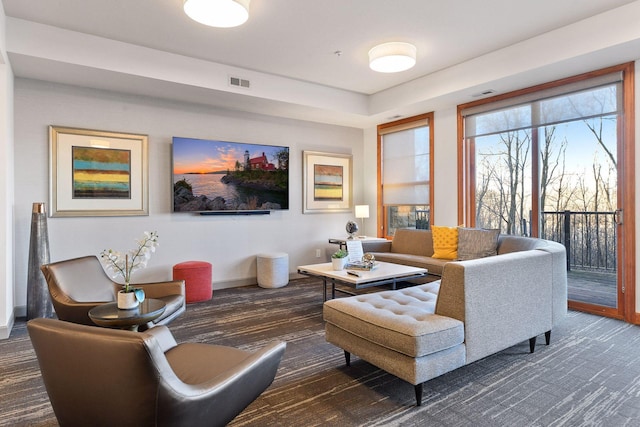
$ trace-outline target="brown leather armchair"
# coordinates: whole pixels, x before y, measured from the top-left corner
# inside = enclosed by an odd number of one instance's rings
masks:
[[[123,286],[111,280],[105,272],[99,260],[96,256],[91,255],[42,265],[41,269],[47,282],[53,305],[59,319],[76,323],[95,326],[93,322],[88,315],[89,310],[95,306],[116,300],[117,291]],[[186,304],[184,280],[153,283],[135,284],[135,287],[144,289],[147,298],[159,299],[165,302],[166,308],[164,312],[153,324],[167,324],[185,311]]]
[[[228,423],[260,395],[273,381],[286,346],[285,342],[275,342],[253,353],[230,347],[197,343],[177,344],[167,326],[158,326],[141,333],[121,330],[86,326],[52,319],[39,318],[28,321],[27,328],[40,365],[43,380],[56,417],[61,426],[221,426]]]

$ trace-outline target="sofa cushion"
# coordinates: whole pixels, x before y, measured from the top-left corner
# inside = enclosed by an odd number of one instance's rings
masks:
[[[323,312],[325,321],[359,337],[411,357],[420,357],[460,345],[464,340],[464,325],[460,320],[434,314],[435,304],[439,287],[439,281],[400,290],[380,292],[330,300],[323,305]]]
[[[432,256],[434,258],[453,260],[457,258],[458,234],[458,227],[452,227],[432,226],[433,250],[434,252]]]
[[[427,230],[405,229],[400,228],[395,231],[391,246],[391,252],[398,253],[430,257],[433,253],[433,248],[432,233]]]
[[[427,269],[429,274],[432,275],[441,276],[443,271],[444,265],[450,260],[437,259],[430,257],[400,253],[378,252],[372,252],[378,262],[379,261],[392,263],[416,267]]]
[[[467,260],[497,255],[498,237],[500,230],[496,229],[492,230],[488,229],[469,228],[459,227],[458,232],[458,237],[457,260]]]

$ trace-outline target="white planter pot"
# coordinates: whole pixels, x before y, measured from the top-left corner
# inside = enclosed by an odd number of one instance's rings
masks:
[[[120,290],[117,295],[117,305],[119,309],[133,309],[138,307],[139,303],[134,292],[130,292],[126,293]]]
[[[343,257],[345,258],[332,258],[332,264],[333,270],[338,271],[343,270],[345,266],[347,263],[347,257]]]

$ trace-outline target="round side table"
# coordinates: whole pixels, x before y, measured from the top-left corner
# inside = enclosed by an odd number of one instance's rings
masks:
[[[162,300],[147,298],[135,308],[131,309],[119,309],[116,302],[103,304],[93,308],[87,313],[93,322],[100,326],[114,328],[129,329],[133,331],[137,331],[139,326],[155,320],[163,314],[166,308],[165,304]]]

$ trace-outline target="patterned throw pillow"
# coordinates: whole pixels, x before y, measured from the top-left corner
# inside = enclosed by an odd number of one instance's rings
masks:
[[[458,227],[453,227],[431,226],[432,232],[434,254],[432,256],[433,258],[453,260],[457,258],[458,236]]]
[[[500,230],[469,228],[459,227],[458,240],[458,249],[457,260],[466,260],[486,257],[496,255],[497,253],[498,237]]]

